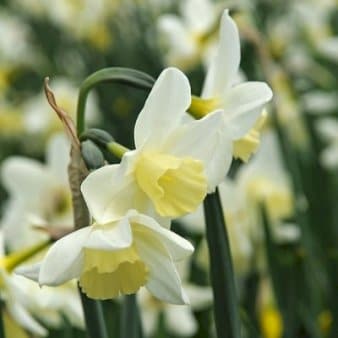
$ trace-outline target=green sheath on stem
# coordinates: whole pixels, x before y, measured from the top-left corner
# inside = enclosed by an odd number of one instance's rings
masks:
[[[225,221],[218,190],[214,193],[207,195],[204,204],[204,209],[206,225],[206,231],[210,260],[210,271],[214,300],[214,311],[217,334],[218,338],[240,338],[240,322],[239,309],[235,284],[231,255],[228,237],[226,229]]]

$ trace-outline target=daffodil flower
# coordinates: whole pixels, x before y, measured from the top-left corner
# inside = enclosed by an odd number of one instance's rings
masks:
[[[41,231],[36,231],[34,225],[41,226],[70,227],[73,223],[73,215],[71,203],[71,197],[67,175],[67,167],[69,159],[69,145],[64,135],[58,134],[51,138],[48,144],[46,153],[47,161],[45,165],[35,160],[23,157],[15,156],[9,157],[2,163],[1,170],[2,183],[9,193],[9,199],[4,210],[4,215],[1,221],[1,226],[4,230],[5,241],[11,250],[17,250],[23,247],[33,245],[48,236]]]
[[[16,264],[19,262],[17,254],[5,256],[4,247],[3,233],[0,231],[0,295],[6,306],[5,309],[5,326],[6,334],[10,337],[14,333],[13,329],[18,330],[17,325],[18,325],[36,336],[46,336],[48,332],[45,328],[40,325],[33,317],[30,313],[27,307],[27,298],[22,289],[20,282],[20,277],[11,273]]]
[[[218,9],[212,1],[208,0],[187,0],[180,3],[180,17],[173,14],[165,14],[160,17],[158,21],[158,29],[165,41],[168,48],[165,54],[166,64],[172,66],[176,66],[182,69],[187,69],[194,66],[203,59],[207,58],[214,45],[214,38],[216,31],[215,26]]]
[[[105,166],[91,173],[83,182],[81,188],[84,198],[93,217],[99,223],[105,223],[121,217],[131,208],[152,216],[158,214],[163,217],[177,217],[195,210],[202,201],[208,192],[213,191],[226,174],[231,161],[231,146],[222,136],[224,128],[223,116],[221,110],[196,121],[183,122],[182,120],[191,102],[191,95],[189,81],[183,73],[174,68],[168,68],[162,72],[154,85],[136,122],[134,133],[136,150],[125,152],[119,164]]]
[[[156,297],[164,301],[176,304],[184,304],[189,301],[182,288],[180,279],[174,263],[190,255],[193,251],[193,247],[189,242],[158,224],[155,220],[145,215],[140,214],[135,211],[130,211],[122,219],[104,224],[94,224],[76,231],[55,242],[49,250],[41,263],[34,266],[20,268],[17,272],[37,281],[42,285],[56,286],[74,278],[78,279],[82,290],[90,297],[96,299],[111,299],[123,294],[129,294],[136,293],[143,285]]]
[[[198,329],[198,324],[193,313],[195,311],[207,310],[211,305],[213,300],[212,289],[208,286],[200,286],[188,282],[190,271],[190,260],[184,260],[176,265],[177,268],[182,279],[182,283],[190,301],[190,305],[175,305],[162,302],[154,298],[150,293],[143,289],[137,294],[141,310],[140,312],[144,331],[147,336],[153,336],[156,331],[161,314],[163,315],[164,324],[167,330],[175,335],[184,337],[194,335]]]
[[[266,83],[250,81],[237,84],[235,83],[238,75],[240,62],[240,44],[239,33],[236,24],[229,15],[228,10],[225,10],[221,19],[220,36],[218,47],[215,55],[209,67],[202,92],[201,99],[197,98],[193,99],[190,109],[193,115],[202,116],[221,108],[224,112],[224,118],[226,126],[225,135],[234,142],[243,138],[253,127],[262,113],[264,105],[272,99],[272,91]],[[241,149],[237,146],[237,152],[236,157],[240,157],[244,159],[248,159],[248,143],[245,143],[245,149]],[[252,145],[253,149],[257,148],[256,138]]]

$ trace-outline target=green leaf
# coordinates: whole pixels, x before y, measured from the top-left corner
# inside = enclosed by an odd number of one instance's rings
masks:
[[[124,296],[122,307],[121,315],[120,338],[142,338],[143,334],[142,333],[142,328],[140,316],[137,302],[136,295],[132,294],[133,295],[128,295]]]
[[[239,308],[238,303],[231,255],[225,220],[221,204],[218,189],[216,192],[208,195],[204,202],[204,209],[206,225],[206,232],[210,258],[210,272],[214,298],[214,311],[217,334],[218,338],[240,338],[241,331],[240,324]]]
[[[82,292],[80,288],[79,289],[80,295],[83,308],[87,332],[88,334],[88,338],[108,338],[108,335],[105,323],[102,307],[100,301],[94,300],[89,298]]]

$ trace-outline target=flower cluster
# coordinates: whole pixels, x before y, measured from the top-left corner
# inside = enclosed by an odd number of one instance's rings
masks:
[[[135,150],[123,150],[119,164],[106,165],[91,172],[81,185],[81,191],[94,222],[89,226],[76,231],[57,241],[48,251],[41,264],[35,265],[32,270],[21,269],[21,273],[35,277],[40,285],[58,285],[77,277],[81,288],[89,297],[97,299],[111,299],[123,294],[132,294],[144,286],[157,298],[173,304],[184,304],[188,302],[174,263],[182,260],[194,251],[190,243],[170,230],[170,221],[195,211],[203,201],[206,195],[214,191],[227,175],[233,156],[233,143],[246,136],[262,113],[264,104],[271,99],[271,91],[265,83],[249,82],[233,86],[233,79],[238,71],[240,59],[239,34],[235,24],[226,10],[222,18],[220,40],[214,60],[211,64],[201,98],[192,98],[189,80],[181,71],[175,68],[165,69],[156,80],[136,121],[134,131]],[[199,115],[197,120],[188,119],[188,111],[194,116]]]

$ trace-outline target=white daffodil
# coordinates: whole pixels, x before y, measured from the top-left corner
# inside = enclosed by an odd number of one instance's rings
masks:
[[[37,318],[46,326],[55,328],[62,327],[65,317],[71,325],[80,329],[84,327],[83,312],[77,286],[74,280],[56,288],[46,286],[41,288],[34,282],[22,276],[15,275],[21,290],[22,297],[28,311]]]
[[[5,238],[7,244],[11,250],[16,250],[33,244],[38,242],[47,236],[40,231],[35,230],[33,226],[41,226],[66,227],[71,228],[73,223],[73,216],[71,204],[71,197],[67,175],[67,167],[69,159],[69,145],[64,135],[56,135],[51,139],[47,149],[47,164],[43,165],[38,161],[22,157],[13,156],[6,159],[2,164],[1,169],[2,183],[9,193],[9,199],[4,209],[4,214],[1,223]]]
[[[189,301],[182,288],[180,279],[174,263],[183,259],[193,252],[193,247],[189,242],[158,224],[155,220],[145,215],[139,214],[135,211],[129,211],[127,215],[119,220],[100,225],[95,223],[91,226],[80,229],[64,237],[53,244],[40,264],[30,267],[20,268],[17,272],[37,281],[42,285],[56,286],[74,278],[77,278],[82,289],[90,298],[99,299],[111,299],[123,294],[129,294],[136,293],[143,285],[156,297],[164,301],[175,304],[185,304]]]
[[[335,92],[330,92],[318,90],[313,90],[303,95],[301,98],[302,103],[305,110],[307,112],[318,115],[325,115],[329,113],[333,113],[337,109],[338,105],[338,98]]]
[[[189,81],[182,72],[174,68],[168,68],[162,72],[154,85],[136,122],[134,133],[136,150],[125,152],[119,164],[105,166],[91,173],[82,184],[81,189],[91,214],[98,223],[103,223],[117,219],[126,214],[127,210],[131,208],[155,216],[155,212],[163,217],[177,217],[195,210],[202,201],[207,193],[214,190],[217,185],[225,176],[231,161],[231,147],[226,138],[222,137],[224,128],[223,116],[221,111],[215,112],[202,119],[183,123],[182,119],[191,102],[191,97]]]
[[[253,224],[251,214],[248,213],[246,201],[236,182],[227,179],[218,185],[223,210],[228,233],[235,270],[238,274],[243,275],[247,272],[250,266],[253,249],[252,238],[251,233]],[[203,208],[199,207],[195,212],[185,216],[179,220],[186,229],[192,233],[204,233],[205,229],[205,225],[203,212]],[[197,259],[201,266],[207,268],[209,263],[208,249],[205,241],[200,245],[197,256]]]
[[[254,158],[245,166],[240,169],[236,178],[239,187],[250,205],[256,208],[260,203],[264,204],[271,219],[278,220],[292,216],[294,208],[294,200],[290,178],[282,163],[282,159],[276,136],[272,131],[268,131],[263,135],[260,148]]]
[[[224,119],[226,126],[225,133],[227,138],[234,142],[243,139],[243,137],[248,137],[247,142],[238,147],[234,156],[247,160],[251,152],[257,148],[259,141],[256,136],[252,137],[249,133],[252,128],[261,129],[261,124],[257,121],[262,114],[264,105],[272,99],[272,91],[266,83],[262,82],[245,82],[236,84],[236,80],[238,76],[240,61],[240,44],[239,33],[236,24],[229,15],[228,10],[225,10],[221,19],[220,38],[215,56],[210,64],[202,92],[201,99],[193,99],[190,110],[197,115],[203,116],[216,109],[222,109],[224,112]]]
[[[326,117],[328,118],[323,118],[318,121],[316,127],[318,132],[324,141],[327,145],[320,155],[320,160],[323,166],[330,170],[338,168],[338,119]]]
[[[164,39],[167,48],[165,56],[166,64],[172,66],[176,66],[182,69],[187,69],[194,66],[208,55],[214,44],[215,28],[217,21],[218,8],[209,0],[188,0],[180,2],[180,11],[181,17],[173,14],[165,14],[160,17],[158,21],[158,28],[161,35]]]
[[[188,260],[184,260],[177,266],[183,281],[183,285],[190,301],[190,305],[174,305],[164,303],[156,299],[148,292],[142,288],[138,294],[138,298],[141,309],[140,313],[141,315],[143,328],[147,336],[152,336],[156,331],[157,326],[161,314],[163,314],[164,324],[166,328],[169,332],[179,336],[192,336],[198,331],[198,324],[193,313],[195,311],[205,310],[211,306],[213,298],[211,288],[206,286],[200,286],[187,282],[189,276]]]
[[[4,322],[10,324],[14,319],[14,322],[32,334],[39,336],[46,336],[48,332],[35,320],[28,310],[26,302],[26,296],[22,291],[19,277],[10,273],[15,266],[17,256],[15,257],[10,255],[6,257],[4,253],[4,246],[3,235],[1,231],[0,236],[0,292],[1,298],[5,303],[5,314],[8,315],[8,319]],[[5,325],[6,336],[10,337],[14,326],[9,324],[7,329]]]
[[[62,126],[56,114],[52,110],[47,101],[44,92],[41,92],[25,102],[22,108],[24,117],[24,124],[28,133],[46,133],[47,135],[56,131],[62,131]],[[78,93],[78,88],[75,86],[68,80],[64,78],[56,78],[51,80],[51,87],[53,88],[55,95],[58,99],[58,104],[66,111],[70,113],[72,117],[75,117],[76,108]],[[88,102],[88,118],[89,124],[98,121],[98,105],[96,95],[90,95]]]

